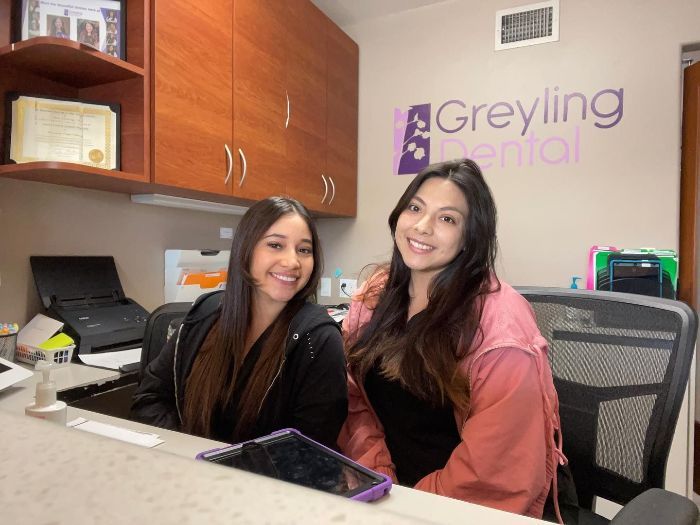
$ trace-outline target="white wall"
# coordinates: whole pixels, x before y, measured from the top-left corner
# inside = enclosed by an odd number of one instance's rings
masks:
[[[542,140],[555,134],[573,143],[575,128],[579,128],[579,160],[553,165],[536,160],[518,167],[512,158],[484,170],[499,205],[500,275],[513,284],[568,286],[572,275],[585,276],[588,248],[594,244],[611,244],[621,247],[677,248],[680,145],[680,61],[682,44],[700,41],[700,1],[561,0],[560,42],[498,52],[494,51],[494,11],[524,2],[460,0],[426,7],[344,28],[360,46],[359,178],[357,220],[321,220],[328,272],[340,266],[347,275],[357,273],[366,263],[383,259],[389,254],[388,214],[412,176],[392,175],[394,108],[407,109],[411,104],[431,103],[433,109],[431,161],[441,161],[438,143],[442,138],[459,138],[470,148],[482,143],[522,140],[517,113],[507,128],[494,129],[485,124],[484,113],[478,114],[477,129],[449,135],[439,132],[435,122],[435,110],[446,100],[459,99],[470,105],[521,101],[526,108],[549,87],[551,101],[556,85],[560,94],[579,91],[588,97],[588,118],[582,121],[572,101],[568,123],[543,123],[540,104],[529,130]],[[622,120],[610,129],[599,129],[594,123],[610,124],[611,119],[595,119],[589,107],[594,93],[607,89],[624,89]],[[561,147],[551,143],[544,153],[551,159],[561,158]],[[612,97],[604,95],[600,97],[598,111],[611,111]],[[447,156],[457,156],[460,150],[452,146]]]

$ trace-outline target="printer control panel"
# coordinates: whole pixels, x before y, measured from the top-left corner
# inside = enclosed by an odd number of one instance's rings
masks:
[[[123,305],[113,305],[108,307],[96,308],[74,309],[70,311],[64,311],[62,316],[71,318],[71,324],[82,333],[94,332],[106,332],[129,328],[139,325],[145,326],[149,314],[141,307],[134,303]]]

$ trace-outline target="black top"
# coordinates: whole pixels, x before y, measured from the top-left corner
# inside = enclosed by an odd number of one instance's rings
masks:
[[[292,320],[289,327],[284,359],[280,373],[273,379],[262,405],[255,425],[244,439],[259,437],[283,428],[295,428],[312,439],[332,448],[337,448],[336,440],[347,413],[347,384],[342,337],[338,326],[320,305],[306,303]],[[184,405],[184,387],[202,343],[219,316],[222,292],[215,292],[199,298],[185,318],[179,331],[169,339],[158,356],[146,367],[143,378],[134,396],[130,417],[135,420],[168,429],[182,430],[181,412]],[[227,409],[215,416],[215,431],[219,440],[230,443],[232,429],[229,425],[237,417]],[[242,389],[248,381],[260,348],[255,353],[252,348],[246,357],[236,389]],[[259,339],[254,346],[262,344]]]
[[[265,340],[270,332],[271,327],[268,327],[255,342],[244,358],[240,372],[237,377],[232,397],[225,409],[214,413],[212,424],[212,438],[224,442],[230,440],[231,434],[231,429],[235,426],[240,414],[239,404],[250,380],[252,372],[261,354],[261,350]],[[231,377],[234,371],[232,363],[228,376]],[[242,439],[253,439],[261,436],[254,436],[250,435]]]
[[[384,428],[386,444],[396,469],[396,474],[400,484],[406,486],[414,486],[420,479],[434,471],[443,468],[452,452],[461,440],[454,416],[454,411],[450,402],[443,406],[436,406],[417,397],[407,390],[397,381],[391,381],[381,375],[379,361],[368,372],[364,381],[365,390],[369,400]]]

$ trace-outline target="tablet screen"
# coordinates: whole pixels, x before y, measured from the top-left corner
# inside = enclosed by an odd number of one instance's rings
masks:
[[[651,296],[662,297],[661,288],[662,283],[660,262],[656,261],[638,260],[614,260],[610,262],[610,290],[620,292],[633,293]]]
[[[240,446],[204,455],[203,459],[307,487],[342,496],[351,497],[386,481],[372,472],[363,470],[341,456],[326,449],[298,434],[286,433],[270,436],[246,443]]]

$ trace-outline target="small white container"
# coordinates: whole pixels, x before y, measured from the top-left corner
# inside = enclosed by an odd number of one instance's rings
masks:
[[[25,344],[17,343],[15,351],[15,360],[30,364],[34,364],[42,360],[54,364],[53,368],[57,368],[67,366],[71,361],[75,345],[70,345],[66,347],[48,350]]]

